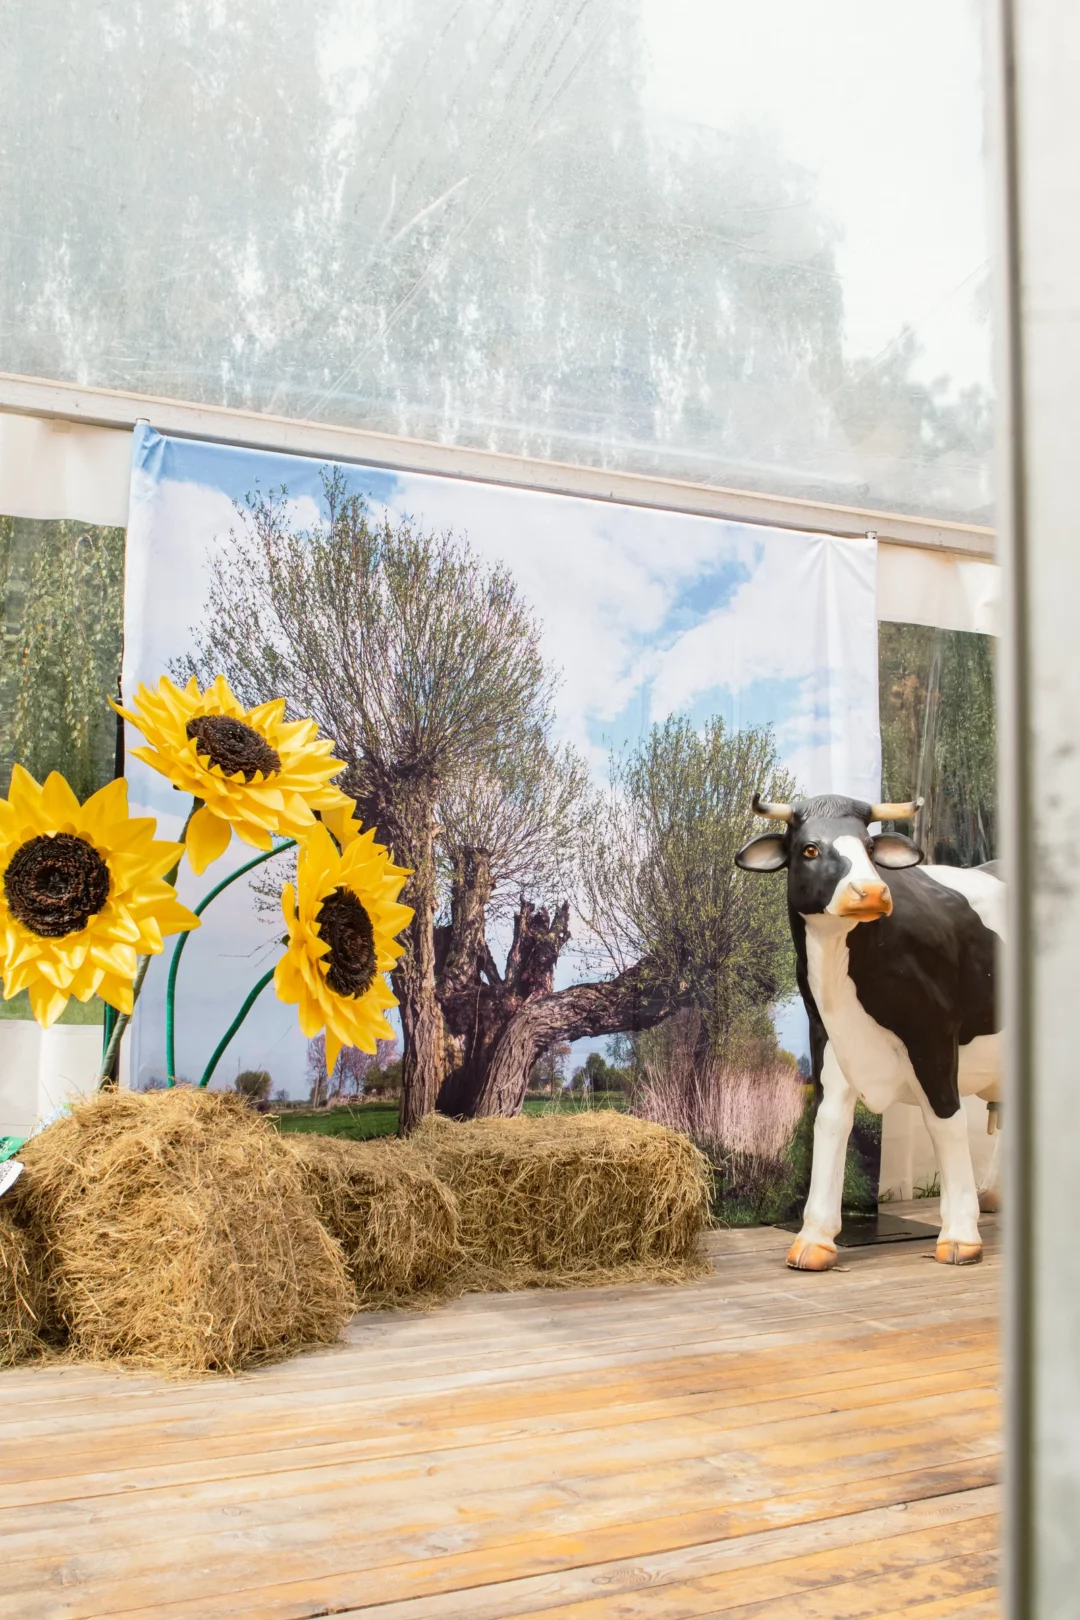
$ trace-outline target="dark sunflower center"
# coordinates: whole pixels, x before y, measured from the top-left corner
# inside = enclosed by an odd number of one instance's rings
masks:
[[[376,976],[377,966],[373,926],[368,913],[358,898],[348,889],[338,887],[323,901],[315,920],[321,938],[329,944],[327,984],[340,996],[360,997],[369,989]]]
[[[110,873],[105,861],[87,841],[70,834],[60,833],[53,836],[40,835],[21,845],[11,860],[3,877],[6,901],[13,915],[34,933],[47,938],[58,938],[84,929],[90,917],[103,910],[110,891]]]
[[[259,771],[266,778],[280,771],[282,762],[277,752],[254,728],[231,716],[205,715],[188,720],[186,730],[187,738],[195,740],[197,754],[222,770],[229,778],[240,771],[249,783]]]

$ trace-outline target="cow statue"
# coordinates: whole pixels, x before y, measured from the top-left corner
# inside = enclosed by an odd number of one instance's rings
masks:
[[[789,1267],[823,1271],[836,1264],[846,1152],[857,1098],[879,1114],[894,1100],[918,1104],[932,1141],[940,1171],[942,1221],[936,1260],[960,1266],[981,1260],[980,1207],[961,1098],[972,1093],[992,1103],[1000,1102],[1000,1032],[994,990],[996,948],[1004,933],[1004,886],[992,863],[982,867],[922,866],[922,851],[905,835],[868,832],[870,823],[912,817],[920,803],[875,805],[840,797],[797,799],[791,804],[764,802],[755,794],[754,812],[785,827],[754,838],[737,851],[736,865],[752,873],[786,870],[790,925],[797,958],[797,980],[810,1023],[813,1074],[819,1097],[814,1130],[811,1182],[800,1233],[787,1254]],[[994,1208],[997,1142],[982,1207]]]

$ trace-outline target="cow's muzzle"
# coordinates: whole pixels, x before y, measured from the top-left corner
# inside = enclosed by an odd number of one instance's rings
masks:
[[[891,915],[893,908],[892,896],[888,885],[882,881],[852,880],[847,883],[835,904],[835,914],[853,920],[877,920]]]

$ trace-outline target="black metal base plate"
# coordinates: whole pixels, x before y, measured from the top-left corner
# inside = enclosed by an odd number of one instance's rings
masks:
[[[859,1215],[845,1214],[841,1230],[835,1240],[838,1247],[849,1248],[902,1241],[938,1239],[939,1228],[879,1211],[876,1215]],[[778,1229],[798,1234],[803,1224],[799,1221],[777,1223]]]

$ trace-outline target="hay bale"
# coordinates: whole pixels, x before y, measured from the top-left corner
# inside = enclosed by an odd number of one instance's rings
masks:
[[[50,1304],[68,1331],[74,1354],[174,1372],[235,1371],[335,1339],[355,1305],[340,1250],[323,1228],[303,1188],[298,1166],[269,1122],[228,1094],[180,1088],[158,1093],[104,1092],[75,1103],[70,1114],[27,1143],[22,1155],[26,1168],[12,1193],[18,1218],[36,1231],[45,1246]]]
[[[32,1233],[16,1224],[7,1203],[0,1205],[0,1368],[41,1354],[45,1347],[42,1336],[46,1320],[46,1289],[42,1250]]]
[[[541,1286],[567,1287],[618,1281],[679,1281],[708,1271],[699,1240],[708,1222],[710,1178],[706,1159],[684,1135],[613,1111],[454,1122],[433,1115],[411,1139],[457,1198],[460,1216],[459,1237],[463,1253],[462,1284],[469,1289],[508,1289]]]
[[[361,1143],[313,1133],[292,1133],[283,1138],[299,1164],[306,1189],[328,1231],[340,1243],[360,1304],[367,1308],[445,1298],[455,1291],[451,1273],[460,1257],[457,1240],[458,1214],[454,1195],[437,1179],[425,1157],[408,1142],[384,1140]]]

